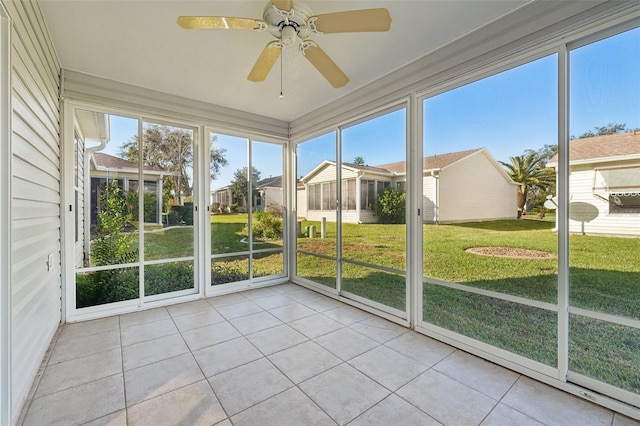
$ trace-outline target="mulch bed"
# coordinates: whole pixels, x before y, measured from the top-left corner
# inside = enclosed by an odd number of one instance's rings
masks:
[[[509,258],[532,259],[547,259],[556,258],[556,255],[547,252],[511,247],[471,247],[464,251],[479,255]]]

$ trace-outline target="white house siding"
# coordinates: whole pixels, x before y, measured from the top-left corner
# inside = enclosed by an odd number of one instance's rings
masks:
[[[446,223],[507,219],[515,219],[517,215],[517,187],[506,178],[489,159],[480,150],[478,152],[448,166],[441,171],[438,191],[439,203],[439,222]]]
[[[75,267],[82,267],[84,263],[84,259],[85,243],[88,251],[89,241],[84,241],[85,235],[85,212],[85,203],[85,171],[84,162],[85,144],[83,137],[74,138],[75,142],[74,150],[77,149],[77,159],[74,154],[74,160],[78,170],[74,169],[78,176],[77,182],[74,181],[74,198],[77,202],[75,208],[75,213],[77,222],[73,225],[77,227],[74,233],[77,232],[75,244]],[[89,227],[87,225],[87,236]],[[88,220],[86,224],[88,225]]]
[[[343,213],[343,222],[356,223],[356,219],[359,219],[359,223],[375,223],[380,222],[374,211],[368,210],[360,210],[360,218],[357,218],[354,210],[354,216],[353,220],[346,220],[350,218]]]
[[[302,187],[296,190],[296,215],[298,219],[302,218],[306,218],[307,212],[307,203],[306,188]]]
[[[11,293],[11,380],[12,416],[15,420],[26,397],[44,354],[60,322],[61,273],[60,262],[61,243],[60,196],[60,166],[58,85],[60,68],[36,2],[2,0],[13,22],[12,41],[11,101],[12,105],[12,234],[11,247],[12,265],[10,289]],[[53,257],[52,269],[47,271],[47,258],[50,253]]]
[[[423,178],[423,206],[422,217],[424,222],[435,222],[437,219],[437,182],[438,176],[426,175]]]
[[[609,214],[608,192],[603,189],[594,189],[594,183],[599,187],[597,173],[593,165],[571,166],[570,183],[570,218],[589,219],[593,214],[585,203],[597,208],[597,217],[588,221],[574,220],[569,220],[569,232],[576,233],[622,235],[633,235],[640,236],[640,213],[619,213]],[[640,181],[635,183],[640,186]],[[607,164],[608,167],[615,164]]]
[[[307,212],[306,219],[310,221],[321,221],[324,216],[328,222],[336,222],[336,212],[333,210],[308,210]]]
[[[311,184],[332,181],[336,181],[336,167],[333,165],[328,165],[321,170],[314,176],[308,181],[304,183]]]
[[[263,198],[264,203],[263,208],[271,208],[282,207],[284,203],[283,202],[283,192],[282,188],[272,187],[268,187],[264,189],[264,200]]]

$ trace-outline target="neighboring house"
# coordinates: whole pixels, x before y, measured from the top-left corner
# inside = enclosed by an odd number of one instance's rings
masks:
[[[211,205],[215,207],[218,211],[223,212],[230,212],[230,206],[235,204],[240,211],[246,211],[244,199],[235,195],[231,189],[231,185],[226,185],[228,186],[221,187],[211,191],[210,196]]]
[[[212,206],[212,213],[216,209],[222,212],[226,212],[229,207],[233,202],[232,191],[231,193],[230,185],[215,189],[210,191],[210,203]]]
[[[448,223],[505,219],[515,219],[517,215],[517,186],[485,148],[425,157],[423,161],[423,197],[422,216],[424,222]],[[342,170],[342,221],[349,223],[376,223],[375,200],[388,187],[403,190],[406,184],[406,162],[398,162],[374,167],[343,163]],[[298,185],[298,216],[311,220],[319,220],[323,217],[330,221],[335,221],[336,185],[335,177],[336,162],[324,161],[300,180],[304,186]]]
[[[267,207],[282,208],[283,202],[282,175],[263,179],[256,183],[253,205],[256,211],[264,211]],[[210,194],[210,201],[212,205],[217,205],[217,210],[225,212],[229,212],[229,206],[232,204],[237,204],[239,209],[245,211],[243,198],[235,195],[231,188],[231,184],[223,187],[212,190]]]
[[[375,215],[375,200],[378,194],[383,192],[387,187],[391,186],[394,174],[385,169],[348,163],[342,163],[342,221],[350,223],[373,223],[378,221]],[[325,160],[301,179],[298,185],[298,199],[306,198],[306,213],[303,217],[309,220],[320,220],[324,217],[329,221],[336,222],[336,205],[337,201],[336,176],[336,162]],[[301,196],[301,184],[305,186]],[[301,218],[301,212],[297,212],[297,216]]]
[[[124,159],[100,152],[92,152],[89,159],[91,180],[90,201],[91,215],[90,219],[92,224],[97,223],[97,213],[100,208],[99,204],[100,194],[108,180],[116,179],[120,188],[126,193],[130,191],[137,191],[139,179],[138,172],[138,164]],[[162,187],[164,177],[171,173],[158,169],[152,168],[143,168],[144,192],[153,194],[156,198],[156,209],[152,212],[145,211],[145,222],[150,223],[162,223],[163,194]]]
[[[640,235],[640,130],[625,133],[570,140],[569,146],[570,169],[569,190],[570,198],[569,225],[569,232],[580,233],[622,235]],[[547,163],[547,167],[559,168],[557,155]]]
[[[256,187],[256,194],[254,197],[254,206],[257,211],[263,211],[266,209],[276,209],[281,210],[284,204],[283,201],[283,193],[282,176],[276,176],[263,179],[257,182]]]

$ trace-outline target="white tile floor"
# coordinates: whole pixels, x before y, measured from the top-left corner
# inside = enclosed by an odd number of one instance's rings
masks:
[[[292,284],[278,286],[93,321],[64,325],[22,423],[26,425],[279,425],[492,425],[573,425],[640,426],[640,423],[455,349],[407,329]]]

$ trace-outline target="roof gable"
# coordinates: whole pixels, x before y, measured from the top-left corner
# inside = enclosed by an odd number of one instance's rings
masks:
[[[125,170],[129,171],[138,169],[138,164],[134,162],[101,152],[94,152],[92,155],[93,161],[96,169],[103,170],[110,170],[114,171],[119,170]],[[143,168],[144,172],[155,172],[159,174],[171,174],[171,173],[157,168],[149,167]]]
[[[423,160],[423,170],[429,170],[442,169],[470,155],[485,148],[477,148],[475,149],[443,154],[426,157]],[[401,174],[406,174],[406,161],[398,162],[376,166],[392,173]]]
[[[257,182],[256,185],[257,188],[269,187],[282,188],[282,176],[274,176],[276,177],[271,177],[263,179]]]
[[[615,159],[621,159],[625,157],[640,158],[640,130],[630,132],[576,139],[570,141],[569,146],[571,163],[578,162],[591,162],[595,163]],[[548,162],[548,166],[557,166],[558,162],[558,154]]]
[[[346,163],[342,162],[342,168],[350,170],[356,172],[360,171],[386,175],[392,175],[392,172],[383,168],[363,165],[359,165],[352,163]],[[327,167],[332,166],[336,167],[336,162],[329,160],[325,160],[322,162],[307,174],[301,178],[302,182],[306,182],[308,181]]]

